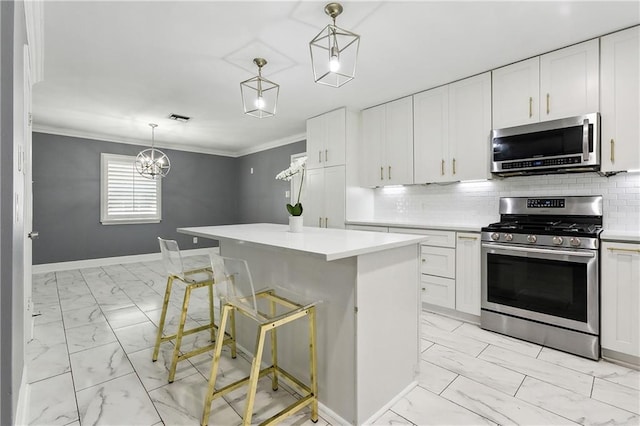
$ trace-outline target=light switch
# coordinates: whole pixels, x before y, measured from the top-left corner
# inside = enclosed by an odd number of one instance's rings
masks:
[[[193,244],[197,244],[198,242],[198,237],[193,237]]]
[[[285,192],[285,198],[290,198],[290,191],[288,190],[286,191]]]
[[[250,169],[250,174],[254,174],[254,170],[252,166]]]

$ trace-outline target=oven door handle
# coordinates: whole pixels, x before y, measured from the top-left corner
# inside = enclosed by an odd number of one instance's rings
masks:
[[[584,251],[572,251],[553,249],[544,249],[524,247],[499,245],[498,244],[485,243],[481,246],[489,248],[496,248],[502,250],[521,252],[536,253],[547,254],[564,255],[582,257],[594,258],[597,253],[590,251],[582,252]]]

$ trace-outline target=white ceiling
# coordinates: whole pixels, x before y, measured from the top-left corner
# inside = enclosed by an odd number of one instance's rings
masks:
[[[140,1],[46,1],[44,8],[44,80],[33,87],[34,130],[129,143],[149,144],[151,122],[157,123],[156,144],[163,147],[235,155],[304,138],[305,119],[344,105],[358,110],[640,23],[640,1],[548,1],[480,1],[342,2],[345,11],[337,20],[337,25],[361,35],[357,77],[339,89],[313,83],[308,43],[329,21],[323,10],[326,2],[306,1]],[[262,72],[265,77],[281,85],[277,116],[261,120],[242,114],[239,82],[257,74],[251,59],[264,56],[269,62]],[[170,112],[193,117],[187,124],[168,120]]]

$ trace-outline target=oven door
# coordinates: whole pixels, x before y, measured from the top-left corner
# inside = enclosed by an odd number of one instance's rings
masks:
[[[597,250],[583,250],[551,249],[484,242],[482,246],[482,296],[481,305],[483,309],[596,335],[599,335],[599,287],[598,254]]]

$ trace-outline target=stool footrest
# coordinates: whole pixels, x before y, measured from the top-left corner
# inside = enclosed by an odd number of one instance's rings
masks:
[[[275,424],[288,417],[294,414],[306,406],[312,404],[314,399],[313,395],[309,394],[290,405],[271,417],[260,424],[260,426],[265,426]]]
[[[215,342],[211,344],[203,347],[201,347],[193,350],[182,354],[178,356],[177,360],[178,362],[192,357],[214,349],[215,347]],[[228,345],[232,343],[234,339],[228,338],[223,339],[223,345]]]

